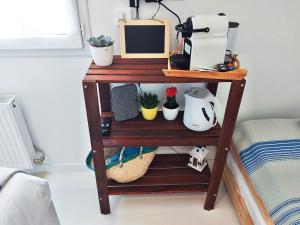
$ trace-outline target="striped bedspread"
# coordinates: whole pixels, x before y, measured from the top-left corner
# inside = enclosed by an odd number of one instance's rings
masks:
[[[254,185],[258,194],[260,195],[266,206],[275,225],[300,225],[300,139],[289,139],[283,140],[263,141],[252,144],[240,152],[240,158]]]

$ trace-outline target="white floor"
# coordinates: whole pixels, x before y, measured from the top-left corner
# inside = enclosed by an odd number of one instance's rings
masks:
[[[214,210],[208,211],[203,209],[206,194],[175,194],[122,196],[110,196],[111,211],[111,215],[101,215],[99,209],[95,179],[93,172],[84,172],[72,173],[69,172],[65,173],[50,173],[45,176],[49,181],[55,207],[62,225],[140,225],[200,225],[204,224],[215,225],[226,224],[231,225],[235,225],[239,224],[238,220],[230,200],[223,185],[221,186]]]

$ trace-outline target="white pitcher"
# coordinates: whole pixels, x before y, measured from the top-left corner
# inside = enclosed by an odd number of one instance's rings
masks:
[[[213,127],[217,124],[216,109],[219,111],[220,107],[220,104],[216,97],[213,95],[211,93],[208,89],[200,87],[192,88],[184,93],[185,99],[185,106],[184,117],[183,121],[185,126],[190,129],[196,131],[204,131],[208,130]]]

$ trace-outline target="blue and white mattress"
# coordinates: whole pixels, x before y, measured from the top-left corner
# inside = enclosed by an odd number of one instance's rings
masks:
[[[233,140],[236,147],[239,152],[240,158],[258,195],[260,196],[271,218],[275,225],[300,225],[300,120],[270,119],[258,120],[247,121],[239,124],[235,130]]]

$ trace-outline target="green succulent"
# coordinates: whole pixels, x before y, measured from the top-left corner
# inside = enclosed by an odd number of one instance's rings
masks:
[[[143,107],[147,109],[152,109],[157,107],[159,103],[158,96],[157,94],[147,93],[149,94],[145,93],[144,93],[143,97],[141,94],[140,98],[140,102]]]
[[[97,37],[92,37],[87,40],[91,46],[96,47],[107,47],[113,45],[114,42],[110,36],[99,35],[101,36]]]

